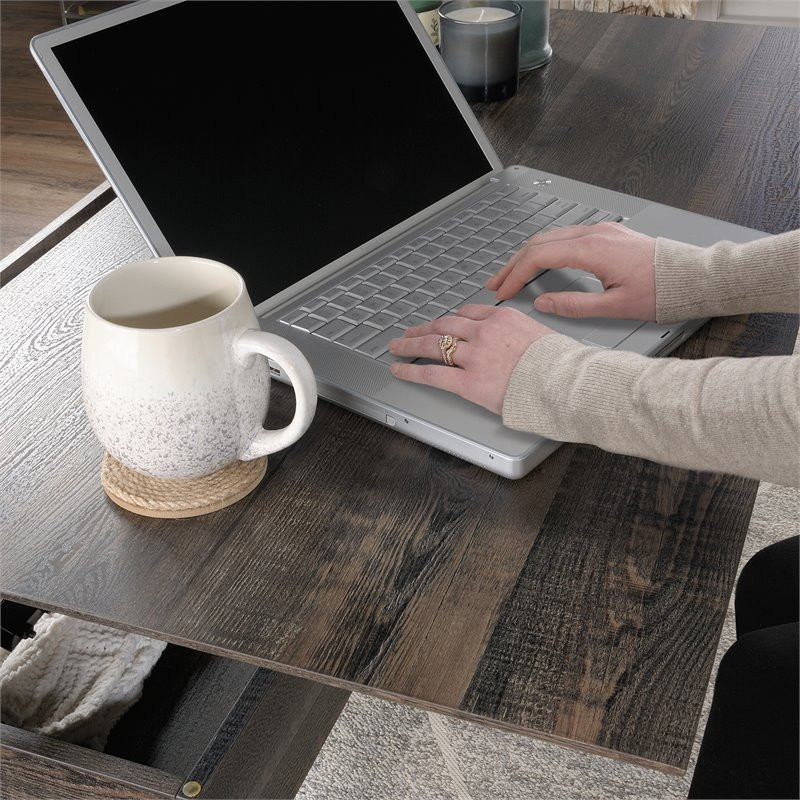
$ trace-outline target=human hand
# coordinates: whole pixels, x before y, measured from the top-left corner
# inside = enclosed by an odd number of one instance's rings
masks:
[[[407,329],[403,337],[389,341],[389,352],[395,355],[414,358],[422,357],[442,362],[442,353],[439,346],[439,336],[448,334],[458,338],[458,346],[452,356],[455,366],[394,363],[391,367],[392,374],[398,378],[451,391],[500,415],[511,374],[518,361],[532,343],[544,336],[555,332],[517,310],[484,305],[471,304],[461,308],[455,314],[439,318],[429,323]]]
[[[496,290],[498,301],[514,297],[540,270],[573,267],[594,273],[603,284],[603,292],[551,292],[540,295],[533,304],[538,311],[569,317],[605,317],[656,321],[655,276],[655,239],[615,223],[600,223],[592,226],[571,226],[533,236],[486,285],[487,289]]]

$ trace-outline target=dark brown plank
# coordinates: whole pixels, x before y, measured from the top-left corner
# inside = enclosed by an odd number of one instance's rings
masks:
[[[91,800],[95,798],[117,798],[121,800],[150,800],[175,797],[181,785],[177,777],[161,771],[11,727],[7,725],[0,725],[0,783],[3,797],[12,800],[46,799],[56,797],[66,800]]]
[[[81,305],[97,275],[139,252],[143,244],[112,204],[92,221],[92,231],[28,269],[6,287],[0,372],[6,420],[0,431],[0,468],[7,476],[0,513],[4,551],[3,592],[8,596],[283,671],[673,770],[685,767],[754,497],[755,482],[671,469],[582,447],[564,447],[522,481],[510,482],[323,403],[310,430],[297,445],[271,459],[265,482],[243,502],[205,519],[170,521],[137,518],[107,502],[96,478],[101,453],[80,410],[78,355]],[[764,85],[785,86],[799,51],[796,31],[780,36],[771,58],[758,54],[765,30],[601,14],[553,14],[554,61],[526,77],[519,97],[478,111],[502,157],[698,211],[709,192],[697,190],[714,173],[722,217],[779,231],[792,217],[763,197],[797,197],[778,170],[763,171],[773,149],[766,136],[780,137],[779,153],[796,152],[798,131],[766,118],[758,102],[747,118],[747,99]],[[684,357],[790,352],[798,328],[795,316],[759,315],[712,322],[682,348]],[[751,131],[749,159],[723,168],[733,137]],[[276,385],[269,421],[277,425],[291,413],[291,394]],[[796,91],[776,100],[781,121],[797,110]],[[743,181],[758,192],[739,193]]]
[[[505,164],[518,163],[773,233],[799,227],[798,153],[796,149],[798,109],[798,30],[792,29],[586,13],[553,11],[551,18],[552,61],[546,67],[523,74],[518,95],[509,102],[477,106],[477,115]]]

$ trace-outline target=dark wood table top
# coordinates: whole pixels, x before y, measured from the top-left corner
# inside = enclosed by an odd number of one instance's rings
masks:
[[[88,223],[45,265],[37,262],[0,292],[0,332],[2,592],[4,596],[321,681],[680,773],[687,763],[758,485],[753,480],[670,468],[586,446],[565,445],[523,480],[508,481],[323,402],[311,428],[298,444],[272,458],[261,488],[234,506],[201,519],[170,521],[137,517],[108,502],[98,482],[101,451],[81,411],[79,357],[83,302],[93,282],[109,267],[102,231]],[[793,30],[572,12],[552,13],[552,64],[524,76],[514,100],[475,109],[501,158],[772,232],[798,227],[798,32]],[[789,315],[754,315],[713,321],[681,348],[681,357],[789,353],[798,323]],[[290,392],[274,385],[270,422],[279,425],[292,411]]]

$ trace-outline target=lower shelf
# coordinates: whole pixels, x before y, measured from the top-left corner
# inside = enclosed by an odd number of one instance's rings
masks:
[[[142,698],[115,726],[103,753],[4,725],[0,731],[0,774],[4,798],[152,798],[156,797],[237,798],[285,798],[294,796],[348,699],[349,692],[238,662],[170,645],[166,648],[144,686]]]

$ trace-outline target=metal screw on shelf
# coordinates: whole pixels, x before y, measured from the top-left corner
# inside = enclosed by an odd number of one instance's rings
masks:
[[[191,798],[195,798],[200,794],[202,787],[200,783],[196,781],[188,781],[183,785],[182,790],[182,794],[187,797]]]

